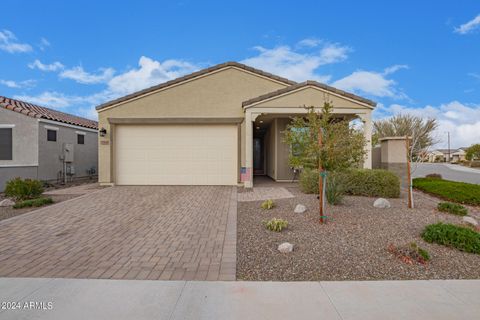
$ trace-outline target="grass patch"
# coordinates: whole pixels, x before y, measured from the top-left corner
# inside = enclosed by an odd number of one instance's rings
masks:
[[[54,201],[50,198],[35,198],[37,199],[33,199],[21,201],[16,203],[13,207],[13,208],[18,209],[28,207],[40,207],[48,204],[52,204]]]
[[[471,253],[480,254],[480,233],[476,232],[469,228],[440,222],[441,223],[432,224],[427,226],[422,233],[422,237],[426,242],[439,244],[459,249],[459,250]]]
[[[427,193],[449,201],[476,206],[480,206],[480,185],[446,180],[427,178],[415,178],[413,181],[413,187]]]
[[[446,212],[452,214],[462,216],[464,216],[468,214],[468,209],[463,206],[462,205],[449,202],[441,202],[437,204],[437,209],[442,212]]]

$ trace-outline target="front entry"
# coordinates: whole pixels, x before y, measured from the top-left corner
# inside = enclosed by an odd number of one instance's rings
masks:
[[[264,147],[263,138],[254,138],[253,141],[253,171],[254,175],[263,175],[265,174],[264,157]]]

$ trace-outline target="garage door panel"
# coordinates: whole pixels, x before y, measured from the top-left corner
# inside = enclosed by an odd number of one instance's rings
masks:
[[[238,131],[235,125],[122,125],[117,127],[115,144],[116,160],[116,183],[122,185],[235,185],[237,181],[238,141],[237,137]]]

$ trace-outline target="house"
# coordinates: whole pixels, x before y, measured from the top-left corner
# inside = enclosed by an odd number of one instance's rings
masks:
[[[467,147],[461,147],[463,148],[453,149],[437,149],[433,150],[428,153],[428,162],[446,162],[457,163],[465,160],[466,151]]]
[[[96,174],[98,166],[98,127],[97,122],[36,105],[0,96],[0,191],[3,191],[6,181],[16,177],[37,179],[45,181],[56,181],[75,178],[85,177]]]
[[[304,106],[322,107],[326,100],[334,105],[333,113],[338,117],[349,119],[360,118],[364,123],[363,128],[366,139],[371,140],[372,124],[371,115],[376,104],[372,101],[314,81],[299,83],[235,62],[226,62],[146,89],[106,103],[97,107],[99,119],[99,181],[103,185],[235,185],[243,183],[245,187],[253,187],[253,175],[267,175],[277,181],[292,181],[295,172],[288,166],[289,146],[283,142],[283,133],[292,116],[301,115],[307,112]],[[364,167],[371,168],[371,143],[367,143]]]

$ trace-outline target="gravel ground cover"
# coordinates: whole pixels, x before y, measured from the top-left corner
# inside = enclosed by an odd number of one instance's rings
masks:
[[[270,210],[260,210],[261,201],[238,203],[237,228],[237,280],[291,281],[320,280],[446,279],[471,279],[480,278],[480,255],[465,253],[452,248],[426,243],[421,239],[420,234],[426,225],[441,221],[461,224],[461,217],[439,212],[436,208],[438,200],[422,193],[416,193],[416,210],[407,209],[405,194],[399,199],[389,199],[392,207],[388,209],[378,209],[373,207],[374,198],[360,197],[346,197],[342,206],[328,206],[328,213],[333,219],[325,225],[318,224],[318,201],[315,195],[307,195],[300,192],[298,188],[289,186],[288,189],[296,198],[275,200],[276,207]],[[402,262],[388,251],[389,244],[400,245],[408,244],[413,241],[428,251],[432,260],[426,265],[417,264],[409,265]],[[266,230],[261,222],[275,217],[288,220],[289,224],[287,229],[279,233]],[[276,247],[283,242],[294,243],[294,251],[290,253],[279,253]],[[297,204],[307,205],[307,211],[302,214],[292,213]],[[470,207],[470,215],[479,217],[479,208]]]
[[[37,207],[28,207],[19,209],[15,209],[12,207],[0,207],[0,221],[6,219],[26,213],[34,210],[41,209]],[[54,202],[53,204],[60,202],[77,197],[78,195],[52,195],[48,197],[51,197]],[[0,201],[4,199],[3,196],[0,196]]]

